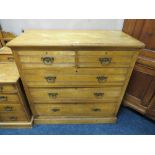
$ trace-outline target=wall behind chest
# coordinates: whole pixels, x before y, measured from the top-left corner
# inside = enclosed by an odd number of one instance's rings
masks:
[[[122,30],[124,20],[122,19],[11,19],[2,19],[1,21],[0,19],[0,23],[4,31],[12,32],[13,33],[17,35],[19,35],[24,28],[24,30],[29,29],[95,29],[114,30]]]

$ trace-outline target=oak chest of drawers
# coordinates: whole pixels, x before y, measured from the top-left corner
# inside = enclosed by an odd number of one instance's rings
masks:
[[[117,114],[135,62],[139,52],[145,45],[122,32],[116,31],[82,31],[74,30],[76,31],[51,30],[47,31],[43,30],[30,30],[11,41],[8,45],[12,49],[24,86],[27,95],[30,103],[31,108],[35,118],[34,123],[111,123],[116,121]]]
[[[5,64],[0,64],[0,127],[31,127],[32,125],[32,116],[29,108],[28,105],[26,97],[22,89],[22,85],[17,68],[15,63],[7,63],[9,64],[3,63]]]

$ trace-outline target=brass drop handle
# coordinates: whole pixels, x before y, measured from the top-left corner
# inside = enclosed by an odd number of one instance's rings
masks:
[[[7,96],[0,96],[0,101],[2,102],[3,101],[7,101]]]
[[[9,106],[5,106],[7,107],[4,107],[4,110],[8,112],[13,111],[13,107]]]
[[[10,62],[14,61],[14,58],[13,57],[8,57],[8,61],[12,61]]]
[[[96,78],[100,84],[101,83],[102,83],[106,81],[108,77],[104,76],[97,76]]]
[[[56,112],[61,110],[57,108],[52,108],[51,111]]]
[[[16,121],[17,119],[17,117],[13,116],[11,116],[10,119],[12,121]]]
[[[110,64],[112,59],[113,58],[105,57],[101,57],[103,58],[99,58],[100,63],[103,65]]]
[[[98,93],[94,93],[94,96],[99,97],[103,97],[104,95],[104,93],[96,92]]]
[[[92,111],[97,112],[101,111],[101,109],[99,108],[93,108]]]
[[[56,77],[54,76],[46,76],[45,78],[48,83],[54,83],[56,79]]]
[[[59,93],[48,93],[48,96],[51,98],[57,98],[58,94]]]
[[[51,65],[54,61],[54,57],[46,56],[42,57],[41,59],[45,65]]]

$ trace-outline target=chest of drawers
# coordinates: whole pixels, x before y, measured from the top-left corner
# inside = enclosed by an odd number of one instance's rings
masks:
[[[5,64],[7,63],[3,64],[0,64],[0,128],[9,127],[15,127],[19,128],[26,127],[31,127],[32,125],[32,116],[30,110],[28,106],[27,100],[24,93],[23,92],[22,88],[22,84],[20,80],[18,71],[16,66],[15,63],[11,63]]]
[[[134,39],[122,32],[116,31],[82,31],[74,30],[76,31],[51,30],[47,31],[43,30],[30,30],[8,43],[8,46],[12,49],[24,86],[27,95],[29,100],[32,111],[34,115],[34,121],[36,124],[45,123],[43,124],[54,123],[111,123],[116,121],[118,111],[125,91],[134,65],[139,52],[144,46],[144,44]]]

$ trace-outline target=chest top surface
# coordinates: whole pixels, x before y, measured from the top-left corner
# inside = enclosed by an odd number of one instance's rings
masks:
[[[94,30],[29,30],[14,39],[7,44],[9,47],[28,46],[51,46],[49,47],[56,46],[91,46],[110,47],[124,47],[139,48],[143,48],[144,44],[141,42],[128,35],[121,31],[112,31]]]
[[[5,64],[0,64],[0,83],[16,83],[19,78],[19,75],[18,70],[15,63],[7,64],[9,63]]]

